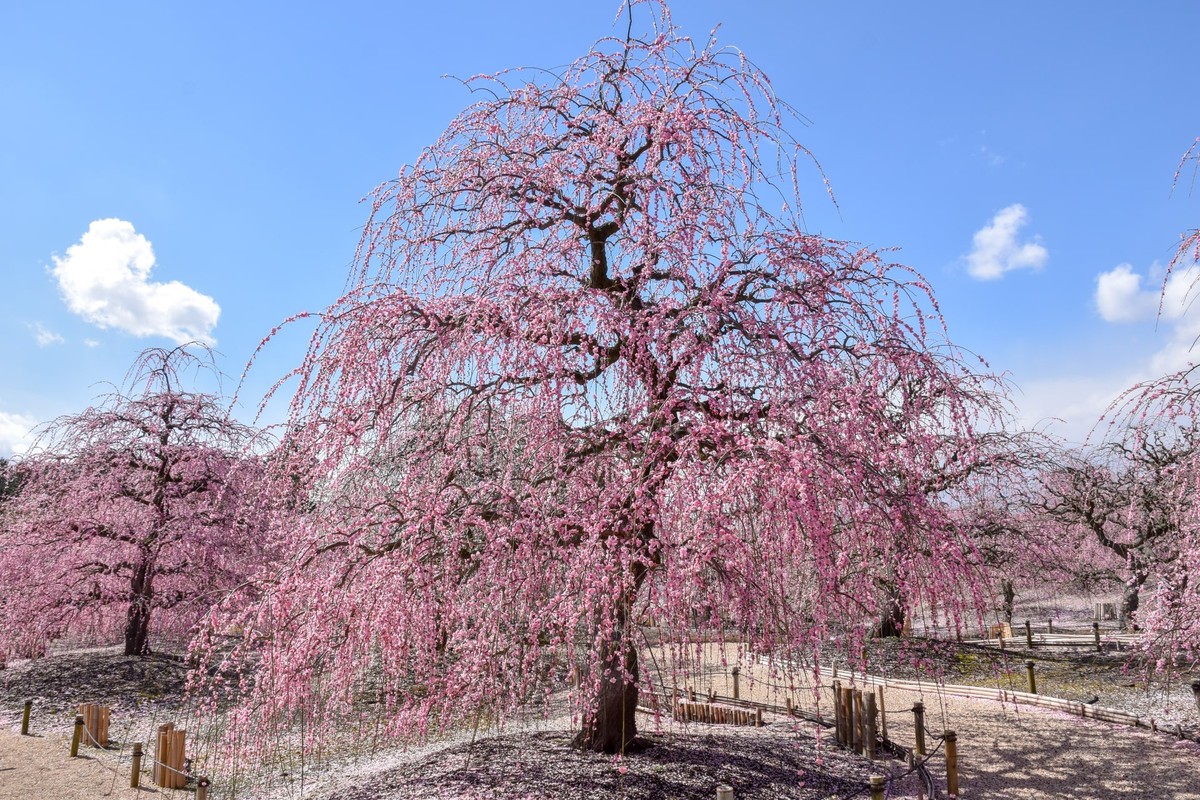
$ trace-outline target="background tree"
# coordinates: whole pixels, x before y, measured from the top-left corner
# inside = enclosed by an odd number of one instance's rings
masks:
[[[1177,492],[1178,473],[1195,458],[1196,448],[1191,431],[1121,431],[1122,437],[1090,452],[1075,451],[1064,454],[1063,462],[1045,478],[1042,511],[1051,518],[1116,555],[1116,568],[1124,586],[1118,622],[1123,628],[1135,623],[1143,587],[1161,568],[1178,558],[1181,519],[1188,514],[1190,503]]]
[[[211,355],[196,355],[184,347],[143,352],[129,374],[124,392],[117,389],[98,406],[54,421],[42,431],[34,447],[15,464],[22,490],[8,501],[0,521],[0,607],[5,623],[0,633],[0,651],[37,652],[49,638],[70,634],[94,636],[104,641],[120,634],[127,656],[147,653],[152,618],[160,629],[184,635],[217,599],[263,562],[262,533],[265,508],[257,494],[264,465],[257,453],[260,432],[234,421],[216,397],[183,389],[185,371],[212,367]]]
[[[973,554],[921,487],[949,438],[969,452],[977,399],[987,386],[942,339],[930,290],[917,274],[862,248],[804,232],[795,177],[808,156],[783,130],[788,111],[742,54],[682,38],[661,3],[630,3],[630,35],[605,41],[556,76],[504,74],[467,82],[483,99],[452,122],[440,140],[377,192],[347,294],[325,312],[302,367],[287,446],[310,470],[314,511],[288,532],[293,558],[245,621],[257,669],[246,709],[256,732],[303,712],[314,721],[349,713],[364,686],[380,693],[391,733],[408,734],[511,708],[558,686],[555,678],[579,667],[582,747],[614,753],[633,744],[638,690],[652,684],[639,667],[640,621],[651,613],[669,637],[692,642],[705,626],[777,655],[812,654],[834,630],[862,638],[879,616],[881,572],[911,600],[958,612]]]
[[[1200,486],[1200,452],[1196,435],[1200,422],[1200,392],[1196,380],[1200,367],[1190,364],[1175,372],[1134,385],[1113,403],[1101,424],[1106,426],[1108,439],[1117,443],[1117,454],[1130,463],[1143,463],[1147,468],[1132,491],[1131,515],[1145,518],[1144,527],[1154,540],[1164,539],[1166,546],[1155,548],[1166,557],[1159,558],[1153,604],[1141,618],[1146,628],[1146,648],[1156,656],[1159,667],[1174,663],[1195,666],[1200,663],[1200,580],[1196,574],[1200,559],[1200,506],[1194,501]],[[1178,271],[1193,269],[1200,263],[1200,227],[1184,233],[1163,279],[1164,300],[1169,278]],[[1190,166],[1192,187],[1200,162],[1200,138],[1184,154],[1175,176],[1176,186]],[[1184,302],[1195,303],[1199,285],[1193,284]],[[1143,560],[1136,551],[1129,568],[1139,568]],[[1133,588],[1139,586],[1136,572],[1132,579]]]

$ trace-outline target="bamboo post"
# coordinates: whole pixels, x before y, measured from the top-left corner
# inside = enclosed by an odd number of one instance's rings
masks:
[[[921,756],[926,755],[924,713],[925,711],[923,702],[919,701],[914,703],[913,708],[915,731],[915,742],[914,753]]]
[[[881,736],[886,740],[888,738],[886,721],[886,711],[884,699],[884,687],[880,685],[876,688],[878,699],[878,707],[880,727]]]
[[[207,777],[200,777],[197,782],[197,787],[195,796],[195,800],[207,800],[207,793],[210,782]]]
[[[134,742],[132,750],[132,760],[130,782],[130,788],[139,789],[141,765],[143,753],[143,743],[139,742]]]
[[[1035,674],[1035,662],[1032,660],[1026,660],[1025,664],[1027,670],[1029,693],[1032,694],[1037,694],[1037,688]]]
[[[70,756],[74,758],[78,756],[84,723],[84,719],[82,715],[76,715],[70,750]]]
[[[867,758],[873,761],[876,757],[876,700],[874,691],[868,690],[864,695],[864,719],[865,723],[864,738],[864,751]]]
[[[740,699],[739,672],[739,668],[735,666],[731,669],[732,681],[732,695],[734,700]]]
[[[165,786],[166,774],[165,765],[168,757],[169,743],[169,734],[173,729],[173,723],[167,723],[159,726],[156,739],[152,777],[153,782],[159,786]]]
[[[1030,620],[1026,620],[1025,625],[1027,644],[1029,648],[1033,648],[1034,645],[1031,624]]]
[[[870,784],[871,800],[885,800],[886,777],[882,775],[872,775],[870,778]]]
[[[99,734],[97,739],[101,747],[106,747],[109,743],[109,729],[111,718],[111,708],[108,706],[102,706],[100,710],[99,725]]]
[[[734,791],[732,787],[724,784],[716,786],[716,800],[734,800]]]
[[[956,732],[948,729],[944,734],[947,782],[947,792],[952,797],[958,797],[958,774]]]
[[[170,788],[183,788],[186,784],[186,776],[184,772],[185,752],[185,740],[186,730],[173,730],[171,734],[170,753],[171,757],[169,777],[171,779]]]
[[[848,687],[841,687],[841,721],[842,725],[841,742],[844,746],[853,748],[853,712],[852,689]]]
[[[1097,652],[1101,652],[1102,650],[1099,627],[1100,627],[1098,622],[1093,622],[1092,625],[1095,645]]]
[[[23,708],[21,730],[21,735],[28,736],[29,732],[31,713],[33,702],[32,700],[25,700]]]

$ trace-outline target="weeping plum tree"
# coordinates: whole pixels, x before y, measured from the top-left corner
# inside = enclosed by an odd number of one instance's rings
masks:
[[[789,114],[762,75],[737,52],[683,38],[660,2],[630,3],[628,36],[606,39],[561,73],[506,73],[467,81],[479,97],[412,166],[378,189],[346,295],[324,312],[299,375],[287,448],[303,467],[312,512],[287,532],[293,556],[244,621],[257,664],[246,720],[256,732],[304,713],[312,726],[351,713],[365,688],[379,696],[389,730],[400,736],[506,711],[575,678],[583,748],[614,753],[633,745],[639,692],[651,684],[639,661],[640,627],[651,616],[665,636],[690,642],[706,625],[771,653],[811,653],[832,630],[865,632],[880,611],[879,578],[884,571],[911,601],[954,606],[962,598],[948,576],[968,577],[971,552],[921,486],[952,444],[966,459],[984,380],[973,375],[943,338],[930,290],[918,275],[860,247],[807,233],[799,222],[796,177],[809,157],[784,131]]]
[[[1107,413],[1107,439],[1131,465],[1141,464],[1141,473],[1129,491],[1128,515],[1145,521],[1130,533],[1152,547],[1131,551],[1127,558],[1132,575],[1126,597],[1146,581],[1136,570],[1153,573],[1154,583],[1151,601],[1138,618],[1145,631],[1144,644],[1162,669],[1169,664],[1197,667],[1200,663],[1200,504],[1195,501],[1200,485],[1200,386],[1197,382],[1200,369],[1193,363],[1178,371],[1134,385],[1114,403]],[[1182,302],[1194,304],[1200,265],[1200,228],[1185,232],[1163,280],[1164,303],[1170,299],[1166,291],[1172,275],[1192,275],[1194,282]],[[1177,185],[1189,166],[1195,174],[1200,167],[1200,137],[1183,157],[1175,177]]]
[[[187,633],[213,604],[263,562],[264,506],[256,495],[265,464],[254,449],[260,433],[231,419],[218,397],[185,390],[183,372],[212,366],[212,360],[182,347],[171,350],[150,349],[142,353],[130,372],[125,389],[112,392],[97,407],[56,420],[43,429],[35,446],[11,467],[21,490],[3,504],[0,527],[0,652],[37,653],[49,638],[71,634],[107,639],[121,635],[127,656],[148,653],[151,624],[178,635]]]

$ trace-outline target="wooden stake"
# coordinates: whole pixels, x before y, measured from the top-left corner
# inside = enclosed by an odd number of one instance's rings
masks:
[[[106,747],[109,743],[109,729],[111,717],[111,710],[109,706],[102,706],[100,709],[99,724],[97,740],[102,747]]]
[[[740,672],[738,667],[734,666],[731,671],[732,679],[732,685],[733,699],[738,700],[740,696],[739,676]]]
[[[132,760],[130,782],[130,788],[139,789],[141,765],[143,753],[143,743],[139,742],[134,742],[132,752]]]
[[[84,719],[82,715],[76,715],[75,720],[74,727],[70,749],[70,756],[77,758],[84,725]]]
[[[176,730],[171,733],[172,740],[170,746],[170,752],[172,759],[170,765],[173,770],[170,774],[172,781],[170,788],[181,789],[186,785],[186,777],[184,773],[185,751],[185,740],[186,730]]]
[[[200,777],[197,782],[197,787],[195,796],[195,800],[207,800],[207,791],[211,781],[206,777]]]
[[[834,720],[835,740],[838,744],[842,744],[841,709],[841,689],[840,682],[835,680],[833,683],[833,704]]]
[[[763,727],[763,713],[761,708],[755,708],[755,727]]]
[[[716,787],[716,800],[734,800],[734,791],[732,787],[723,784]]]
[[[864,718],[865,723],[864,740],[864,751],[867,758],[873,761],[876,757],[876,699],[874,691],[867,691],[864,696]]]
[[[1102,650],[1099,627],[1100,627],[1098,622],[1093,622],[1092,625],[1095,645],[1097,652],[1101,652]]]
[[[888,739],[886,720],[886,712],[884,700],[884,687],[880,684],[877,688],[878,709],[879,713],[880,731],[883,739]]]
[[[922,756],[926,755],[924,713],[924,704],[918,700],[913,706],[915,733],[915,741],[914,754]]]
[[[1027,643],[1028,647],[1032,649],[1034,645],[1031,624],[1030,620],[1026,620],[1025,624]]]
[[[1031,694],[1037,694],[1037,690],[1035,674],[1035,663],[1032,659],[1025,662],[1027,671],[1029,692]]]
[[[853,743],[853,748],[856,753],[863,754],[865,746],[864,725],[864,714],[863,695],[862,691],[857,689],[852,691],[851,699],[852,703],[852,717],[854,724],[852,729]]]
[[[153,782],[159,786],[166,786],[166,771],[164,766],[167,762],[169,754],[169,734],[174,728],[173,723],[167,723],[159,726],[156,739],[152,777]]]
[[[30,720],[33,701],[31,700],[25,700],[22,717],[21,735],[29,735]]]
[[[886,778],[882,775],[872,775],[870,778],[870,784],[871,800],[885,800]]]
[[[944,733],[945,752],[946,758],[947,790],[950,797],[958,797],[958,774],[956,732],[949,730]]]

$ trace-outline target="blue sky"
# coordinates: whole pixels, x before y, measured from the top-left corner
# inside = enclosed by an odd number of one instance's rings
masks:
[[[410,3],[113,2],[6,3],[0,10],[0,453],[21,449],[30,425],[85,408],[108,382],[119,382],[139,350],[194,336],[213,338],[232,387],[260,339],[290,314],[325,308],[341,291],[367,211],[359,199],[411,161],[471,99],[463,87],[448,79],[522,65],[554,68],[581,56],[595,39],[614,32],[614,0]],[[886,248],[931,279],[953,339],[1009,375],[1025,423],[1061,416],[1060,434],[1081,438],[1116,390],[1187,361],[1200,324],[1180,302],[1184,281],[1172,286],[1161,316],[1157,315],[1162,273],[1184,230],[1200,226],[1200,186],[1192,192],[1190,171],[1172,190],[1179,159],[1200,133],[1191,35],[1200,25],[1196,2],[739,2],[688,0],[672,8],[678,26],[697,39],[721,22],[720,42],[741,48],[809,122],[791,130],[817,156],[838,198],[834,208],[814,171],[806,177],[804,217],[815,232]],[[264,351],[243,389],[245,418],[269,384],[299,362],[306,331],[297,327]]]

